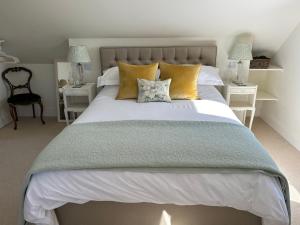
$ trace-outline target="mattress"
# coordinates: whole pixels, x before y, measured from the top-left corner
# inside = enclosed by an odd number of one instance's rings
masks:
[[[254,171],[247,173],[242,171],[218,170],[204,170],[200,172],[175,170],[171,172],[148,170],[144,171],[104,170],[81,170],[79,171],[68,171],[44,172],[33,176],[26,193],[24,207],[24,216],[27,221],[38,224],[58,225],[58,221],[53,210],[69,202],[76,203],[84,203],[92,200],[97,201],[110,201],[134,203],[143,202],[162,204],[192,205],[225,206],[248,211],[263,218],[264,224],[288,224],[288,214],[285,204],[284,198],[279,185],[277,179],[266,175],[261,171]],[[119,87],[113,86],[104,87],[87,109],[74,123],[82,123],[124,120],[178,120],[201,121],[218,121],[234,123],[241,123],[226,104],[219,92],[213,86],[199,86],[199,93],[202,100],[189,101],[185,100],[177,100],[170,103],[138,103],[134,100],[114,100]]]

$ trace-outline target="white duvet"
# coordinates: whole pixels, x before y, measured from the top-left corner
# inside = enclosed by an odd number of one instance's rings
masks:
[[[183,173],[179,171],[169,172],[142,171],[138,172],[114,170],[82,170],[78,171],[62,171],[41,173],[33,176],[26,193],[24,207],[24,216],[27,221],[38,224],[53,225],[59,225],[53,210],[69,202],[81,204],[92,200],[97,201],[111,201],[132,203],[145,202],[161,204],[165,203],[183,205],[193,205],[226,206],[250,212],[262,218],[263,224],[268,225],[287,225],[289,220],[284,198],[277,180],[265,174],[261,171],[253,171],[249,173],[234,171],[219,171],[208,170],[201,173]],[[217,90],[211,86],[200,86],[198,91],[203,100],[188,101],[184,100],[178,100],[171,103],[137,103],[133,100],[114,100],[118,90],[116,86],[106,86],[97,96],[87,109],[74,123],[82,123],[104,121],[131,120],[161,120],[224,121],[234,123],[240,123]]]

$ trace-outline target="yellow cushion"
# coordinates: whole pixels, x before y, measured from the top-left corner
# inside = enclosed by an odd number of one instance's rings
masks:
[[[198,95],[197,86],[197,81],[201,66],[202,65],[196,64],[198,65],[183,65],[169,64],[162,62],[160,64],[160,79],[162,80],[171,79],[170,92],[170,97],[173,99],[199,99]]]
[[[117,99],[133,99],[137,98],[138,94],[138,89],[137,78],[142,79],[151,80],[155,80],[158,67],[158,63],[156,63],[148,65],[133,65],[125,63],[119,62],[118,65],[119,69],[120,83],[118,94],[116,98]]]

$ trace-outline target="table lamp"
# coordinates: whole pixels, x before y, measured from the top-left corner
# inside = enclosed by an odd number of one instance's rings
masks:
[[[88,63],[91,61],[87,50],[86,46],[71,46],[69,49],[68,57],[68,61],[77,65],[79,75],[79,79],[75,81],[75,85],[72,87],[80,87],[84,84],[83,79],[83,74],[84,72],[82,63]]]
[[[249,39],[251,38],[240,38],[242,39],[238,39],[231,49],[230,53],[229,54],[229,59],[232,60],[237,60],[238,62],[237,75],[237,79],[232,82],[236,84],[239,85],[243,85],[243,83],[241,79],[240,78],[240,73],[242,69],[242,64],[243,64],[242,60],[252,60],[252,41]]]

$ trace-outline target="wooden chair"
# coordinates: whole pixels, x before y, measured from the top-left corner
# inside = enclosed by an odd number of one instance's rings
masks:
[[[22,67],[12,67],[14,68],[9,68],[5,70],[2,72],[2,76],[3,80],[7,83],[10,89],[10,96],[7,100],[8,104],[9,104],[10,112],[12,118],[14,122],[14,127],[15,131],[17,129],[17,125],[18,117],[16,107],[18,105],[32,105],[33,114],[33,118],[35,118],[36,117],[35,112],[35,108],[34,104],[39,104],[40,108],[40,117],[42,124],[46,124],[43,118],[43,106],[41,98],[38,94],[32,93],[30,86],[30,82],[32,77],[32,71],[26,68]],[[25,84],[17,85],[12,84],[12,82],[7,78],[9,73],[11,73],[18,72],[16,73],[22,72],[22,71],[27,73],[28,75],[27,80]],[[27,89],[28,93],[15,94],[15,89]]]

